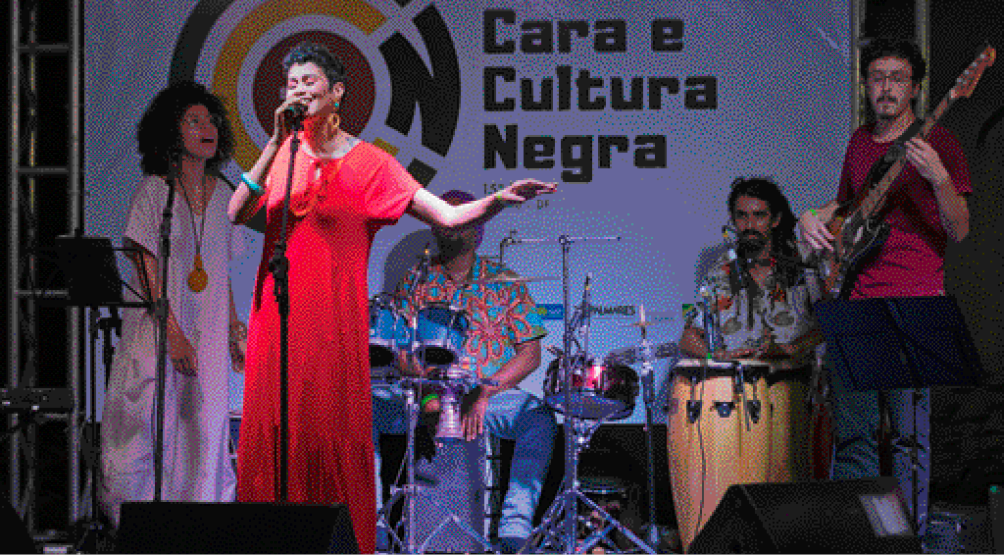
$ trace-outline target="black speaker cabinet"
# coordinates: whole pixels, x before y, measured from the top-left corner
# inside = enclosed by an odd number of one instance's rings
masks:
[[[341,504],[329,505],[313,505],[282,503],[206,503],[184,502],[130,502],[122,505],[120,527],[116,544],[117,551],[124,553],[359,553],[347,506]]]
[[[734,485],[729,488],[714,513],[690,546],[689,553],[920,553],[921,547],[905,504],[899,494],[895,478],[793,483],[774,483]]]

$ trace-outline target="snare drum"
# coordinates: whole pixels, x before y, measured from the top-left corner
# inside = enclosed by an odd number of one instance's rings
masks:
[[[567,369],[561,368],[561,358],[553,360],[548,367],[544,383],[545,400],[550,407],[563,414],[567,414],[568,406],[572,409],[572,416],[585,419],[595,419],[618,420],[631,416],[639,390],[638,374],[628,366],[616,365],[602,365],[591,361],[587,364],[583,364],[582,358],[578,357],[575,361],[570,362]],[[571,390],[566,392],[566,371],[571,373]]]
[[[462,354],[469,324],[466,314],[460,309],[453,307],[446,303],[431,303],[418,311],[416,322],[415,342],[416,354],[420,360],[429,365],[450,365],[457,361]]]
[[[369,352],[371,369],[376,369],[393,366],[396,362],[395,357],[399,346],[408,344],[408,333],[406,320],[399,312],[390,297],[386,295],[378,295],[369,301],[369,317],[370,321],[369,340]],[[381,375],[388,373],[386,369],[375,371]]]
[[[768,403],[765,381],[768,365],[754,361],[720,362],[685,358],[673,370],[668,415],[668,455],[671,483],[681,539],[686,549],[715,510],[730,485],[765,481],[769,456],[770,429],[766,411]]]

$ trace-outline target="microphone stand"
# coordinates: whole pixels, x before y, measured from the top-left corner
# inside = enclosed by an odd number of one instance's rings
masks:
[[[160,230],[160,295],[157,301],[155,310],[158,321],[158,337],[156,403],[156,428],[154,458],[154,501],[162,501],[163,477],[164,421],[164,411],[166,386],[167,324],[169,312],[168,287],[168,269],[170,257],[171,235],[171,223],[173,215],[173,206],[178,185],[178,160],[172,156],[168,177],[168,197],[162,215]]]
[[[660,538],[659,531],[656,521],[656,502],[654,468],[654,445],[652,435],[654,419],[653,415],[654,397],[654,355],[647,336],[647,330],[648,324],[645,318],[644,305],[639,306],[641,340],[638,351],[638,357],[641,361],[643,394],[643,401],[645,405],[645,427],[647,462],[647,481],[648,501],[647,506],[649,527],[645,538],[649,546],[654,549],[658,547]]]
[[[292,135],[290,147],[290,154],[282,217],[282,226],[269,263],[269,270],[273,276],[274,290],[280,322],[280,376],[279,477],[279,502],[288,502],[288,486],[289,402],[288,398],[289,382],[289,321],[290,309],[289,286],[289,261],[286,255],[288,232],[288,222],[291,204],[291,193],[296,155],[300,145],[300,133],[302,126],[302,118],[290,118]]]

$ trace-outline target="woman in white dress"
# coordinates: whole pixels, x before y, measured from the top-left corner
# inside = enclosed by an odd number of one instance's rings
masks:
[[[136,249],[129,257],[135,266],[130,285],[149,299],[158,299],[161,291],[159,261],[161,220],[171,181],[175,184],[167,293],[170,309],[168,318],[162,500],[226,502],[235,499],[235,477],[228,450],[228,375],[231,361],[236,371],[242,371],[247,327],[236,317],[229,277],[229,262],[244,250],[248,241],[245,228],[230,225],[225,212],[231,191],[215,176],[215,170],[230,157],[234,143],[222,102],[199,83],[183,82],[171,85],[156,96],[139,123],[137,138],[144,176],[134,190],[123,235],[124,246]],[[103,413],[101,444],[103,481],[100,493],[102,508],[117,529],[122,502],[153,500],[158,322],[154,311],[136,308],[124,311],[122,335],[110,373]]]

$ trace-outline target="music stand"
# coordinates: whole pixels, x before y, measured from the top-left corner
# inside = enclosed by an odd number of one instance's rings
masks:
[[[830,369],[845,386],[856,391],[899,389],[913,389],[913,436],[909,441],[912,469],[912,515],[914,524],[920,529],[917,478],[919,444],[916,440],[916,407],[920,394],[919,389],[937,386],[980,386],[983,369],[976,349],[955,299],[950,296],[860,299],[836,299],[821,301],[814,306],[819,325],[826,341],[826,351]]]
[[[128,248],[115,248],[108,237],[77,235],[56,236],[55,243],[57,260],[66,279],[68,298],[66,305],[88,307],[90,315],[90,381],[89,416],[91,435],[90,471],[91,475],[91,518],[76,546],[76,552],[97,552],[97,542],[103,528],[98,519],[96,459],[99,449],[97,429],[96,400],[97,374],[95,356],[98,329],[104,333],[103,355],[106,377],[112,363],[114,349],[111,339],[112,331],[120,331],[121,323],[118,313],[118,307],[151,307],[153,303],[138,301],[130,302],[124,301],[122,293],[123,282],[118,267],[115,252],[136,250]],[[110,316],[106,318],[97,318],[100,306],[110,309]]]

